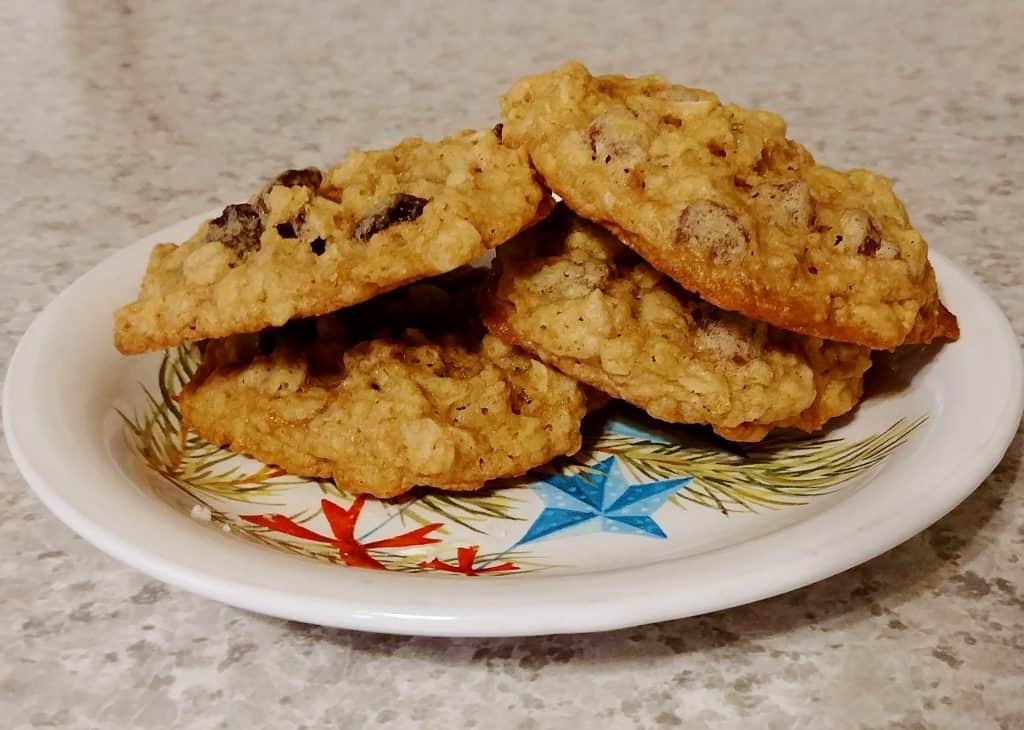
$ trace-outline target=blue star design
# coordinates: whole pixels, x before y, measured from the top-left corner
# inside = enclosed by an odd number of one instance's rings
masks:
[[[674,494],[690,481],[691,477],[637,484],[630,484],[614,456],[610,457],[594,465],[595,472],[587,472],[570,475],[556,474],[533,486],[546,507],[517,544],[521,545],[559,534],[564,536],[603,532],[665,538],[666,534],[651,516]]]

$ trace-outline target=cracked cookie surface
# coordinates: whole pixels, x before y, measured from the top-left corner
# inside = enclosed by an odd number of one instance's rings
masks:
[[[772,428],[791,427],[813,432],[831,418],[851,410],[861,398],[863,374],[870,365],[869,349],[784,331],[705,303],[650,266],[608,232],[561,207],[548,219],[497,250],[498,274],[483,299],[484,320],[491,332],[529,351],[590,386],[636,405],[662,421],[709,425],[726,438],[743,441],[761,440]]]
[[[352,305],[410,282],[455,269],[504,241],[548,211],[551,200],[530,166],[525,153],[502,145],[493,131],[464,132],[435,143],[410,138],[389,149],[350,153],[344,161],[325,172],[313,168],[283,172],[249,202],[229,206],[182,245],[160,244],[153,250],[137,301],[120,309],[115,316],[115,345],[126,354],[166,348],[180,343],[249,332]]]
[[[865,170],[838,171],[818,165],[801,145],[786,138],[785,122],[775,114],[724,104],[710,92],[669,83],[658,77],[593,76],[581,64],[570,62],[558,70],[519,80],[502,99],[503,137],[508,145],[525,147],[544,180],[575,212],[612,230],[651,264],[717,306],[797,332],[884,349],[958,334],[955,318],[941,306],[925,242],[911,224],[888,179]]]
[[[575,453],[581,445],[580,425],[587,411],[587,398],[580,383],[483,331],[473,306],[456,291],[464,283],[442,280],[417,283],[337,314],[293,322],[285,327],[205,343],[202,367],[182,393],[180,403],[185,423],[207,440],[276,465],[298,475],[334,479],[340,488],[387,498],[421,485],[450,490],[475,490],[493,479],[518,476],[561,455]]]

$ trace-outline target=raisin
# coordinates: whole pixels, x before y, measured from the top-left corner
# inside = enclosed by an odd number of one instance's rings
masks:
[[[586,131],[586,139],[592,154],[592,160],[596,160],[597,156],[598,137],[600,133],[600,126],[596,118],[588,127]]]
[[[858,209],[846,210],[841,214],[839,222],[842,236],[836,236],[836,248],[846,254],[856,253],[864,257],[884,259],[895,259],[899,257],[899,248],[886,238],[876,222],[866,211]]]
[[[301,169],[290,169],[283,172],[279,175],[268,185],[268,189],[276,185],[288,187],[304,187],[316,190],[320,187],[323,179],[323,174],[319,169],[312,167]]]
[[[524,390],[511,384],[509,395],[509,404],[511,412],[515,415],[521,415],[524,409],[528,407],[532,402]]]
[[[809,185],[804,180],[793,180],[785,183],[761,186],[760,191],[767,194],[762,199],[768,206],[767,214],[776,225],[803,228],[810,228],[815,218],[815,201],[811,195]]]
[[[866,235],[864,240],[858,248],[858,254],[871,257],[875,256],[881,247],[881,242],[877,230],[872,227]]]
[[[503,123],[497,123],[492,129],[492,131],[500,143],[502,140],[503,128]]]
[[[685,207],[681,213],[676,226],[675,239],[677,243],[684,244],[708,256],[714,263],[723,264],[735,261],[742,254],[750,250],[750,235],[733,212],[721,205],[709,200],[699,200]]]
[[[291,222],[284,222],[276,225],[276,231],[282,238],[291,239],[298,237]]]
[[[326,249],[326,241],[318,236],[317,238],[310,242],[310,246],[313,253],[318,256],[322,255]]]
[[[598,117],[588,127],[585,133],[585,139],[590,149],[592,161],[604,160],[606,164],[614,160],[625,167],[631,167],[644,160],[645,154],[635,140],[616,131],[615,127],[611,127],[603,117]]]
[[[292,187],[302,187],[307,188],[316,193],[323,181],[323,174],[319,169],[311,167],[302,169],[290,169],[283,172],[266,184],[260,192],[255,202],[257,207],[261,213],[266,213],[269,208],[267,201],[268,195],[275,186]]]
[[[237,254],[239,258],[243,258],[249,254],[260,249],[260,236],[262,232],[262,226],[259,214],[255,207],[247,203],[226,206],[221,215],[211,220],[208,226],[206,236],[206,241],[217,241]]]
[[[388,228],[396,223],[413,221],[420,217],[424,208],[429,201],[409,194],[398,193],[388,196],[378,211],[362,218],[355,227],[354,234],[359,241],[368,241],[375,234]]]
[[[751,169],[757,175],[762,176],[772,167],[772,157],[770,149],[764,146],[758,158]]]

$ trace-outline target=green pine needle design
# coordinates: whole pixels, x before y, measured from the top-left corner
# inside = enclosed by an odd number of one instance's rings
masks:
[[[739,452],[699,437],[699,430],[663,425],[648,436],[623,435],[604,429],[604,419],[594,419],[585,435],[584,447],[576,456],[539,469],[538,474],[555,470],[574,472],[590,470],[588,464],[614,454],[635,478],[645,481],[692,477],[692,481],[671,500],[680,507],[698,506],[729,514],[805,504],[812,497],[831,493],[846,482],[873,469],[903,444],[927,419],[922,417],[913,420],[901,419],[881,433],[854,441],[826,438],[794,441],[777,438]],[[330,480],[302,480],[271,466],[241,462],[231,453],[183,430],[176,397],[198,369],[200,354],[196,347],[182,346],[166,352],[159,367],[157,392],[143,386],[146,406],[131,415],[119,412],[126,425],[128,439],[149,468],[204,505],[212,498],[268,506],[280,505],[279,495],[293,488],[315,483],[325,496],[346,501],[354,497]],[[393,501],[399,521],[421,524],[443,521],[483,534],[487,520],[522,520],[516,515],[529,496],[523,482],[509,480],[475,493],[417,492]],[[229,528],[255,541],[283,545],[293,551],[330,560],[329,550],[277,540],[258,527],[230,521]],[[211,507],[214,521],[228,519]]]
[[[200,360],[198,347],[181,346],[165,353],[159,366],[157,393],[143,386],[146,407],[131,415],[118,411],[127,427],[130,442],[149,468],[183,491],[205,504],[204,496],[268,506],[276,505],[275,497],[288,489],[313,483],[328,497],[349,502],[354,496],[327,479],[301,479],[269,466],[240,465],[234,454],[183,430],[176,397],[197,371]],[[402,509],[402,519],[421,524],[447,520],[478,533],[484,533],[478,524],[490,519],[520,519],[513,515],[523,501],[513,489],[489,489],[471,493],[424,492],[395,500],[395,504]],[[258,538],[262,528],[254,528],[254,533]]]
[[[494,488],[468,494],[428,491],[409,498],[406,506],[402,513],[402,517],[418,524],[427,524],[441,519],[450,521],[474,532],[483,534],[487,531],[476,525],[491,519],[520,520],[524,518],[515,516],[515,512],[524,500],[515,493],[519,490],[510,487],[500,490]]]
[[[143,386],[148,407],[131,415],[118,411],[128,429],[129,441],[149,468],[177,487],[205,504],[204,498],[218,498],[270,506],[276,503],[273,498],[287,489],[308,482],[267,465],[245,466],[232,462],[233,454],[183,430],[180,411],[176,402],[177,395],[194,374],[199,362],[198,348],[181,346],[164,354],[159,370],[157,394]]]
[[[627,470],[644,481],[692,477],[692,481],[671,500],[680,507],[695,505],[716,510],[726,515],[736,512],[755,512],[760,508],[771,509],[806,504],[809,498],[830,493],[848,481],[871,470],[902,445],[928,419],[921,417],[912,420],[900,419],[882,433],[853,441],[830,438],[794,440],[773,439],[737,452],[699,441],[694,435],[666,427],[670,441],[619,435],[607,432],[590,435],[583,450],[570,468],[578,470],[585,467],[584,462],[610,455],[616,456]]]

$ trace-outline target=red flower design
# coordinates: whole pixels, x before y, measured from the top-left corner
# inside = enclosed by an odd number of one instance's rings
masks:
[[[518,570],[518,566],[510,562],[478,568],[473,567],[480,546],[457,547],[457,564],[455,565],[443,562],[436,558],[428,562],[419,562],[420,567],[431,569],[444,572],[456,573],[469,576],[474,576],[487,573],[504,572]]]
[[[373,569],[385,569],[384,565],[370,555],[369,550],[384,548],[416,546],[441,542],[436,538],[428,537],[429,533],[443,526],[442,523],[434,523],[388,538],[362,543],[354,535],[355,526],[366,500],[365,495],[359,495],[347,510],[325,499],[321,500],[322,511],[329,524],[334,536],[330,537],[320,534],[298,524],[283,514],[259,515],[241,515],[242,519],[265,528],[300,538],[332,545],[338,550],[341,558],[347,565]]]

